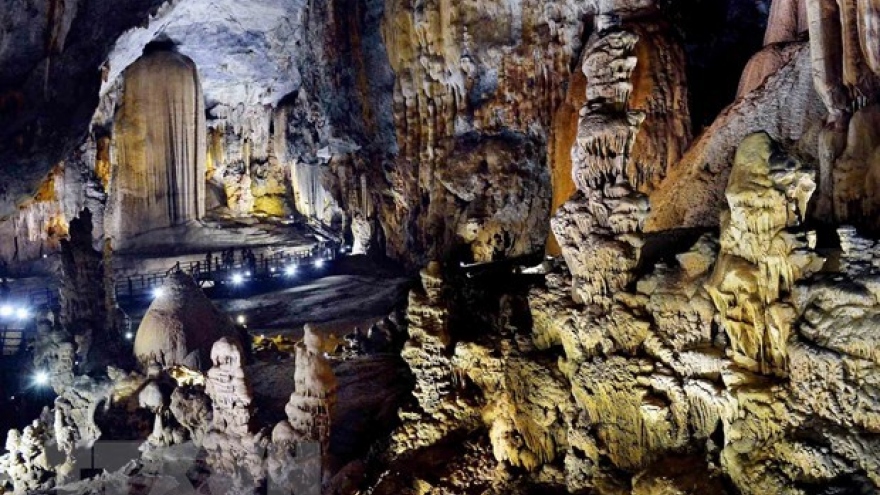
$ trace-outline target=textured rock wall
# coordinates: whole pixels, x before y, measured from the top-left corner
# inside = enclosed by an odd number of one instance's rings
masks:
[[[519,136],[508,145],[531,140],[538,167],[513,159],[525,182],[547,188],[547,164],[544,155],[554,109],[563,101],[571,66],[578,53],[586,6],[564,2],[530,2],[513,4],[501,2],[438,2],[426,4],[424,9],[411,9],[407,2],[387,2],[382,31],[390,63],[396,74],[393,104],[398,153],[384,173],[391,194],[382,202],[382,217],[390,256],[416,261],[444,257],[457,245],[468,247],[476,239],[493,236],[497,230],[504,236],[513,236],[518,226],[489,221],[477,226],[462,210],[478,207],[479,198],[454,198],[439,173],[462,160],[461,154],[470,150],[460,145],[462,139],[485,139],[507,133]],[[535,238],[524,244],[507,246],[498,253],[505,256],[524,255],[541,247],[547,223],[542,222],[530,234]],[[531,208],[530,215],[547,217],[544,209],[550,195],[548,189]],[[476,174],[491,187],[497,176],[478,169]],[[454,233],[467,229],[478,231],[468,238],[457,239]],[[495,140],[498,154],[502,152],[503,141]],[[441,224],[439,218],[461,219]],[[486,29],[488,19],[492,19],[491,29]],[[453,242],[436,242],[448,238]],[[501,202],[516,200],[514,196]]]
[[[808,202],[816,188],[815,173],[800,167],[778,163],[772,143],[766,134],[756,134],[746,138],[738,149],[726,193],[729,209],[721,214],[721,253],[708,287],[720,316],[719,320],[729,339],[735,361],[743,367],[757,372],[785,374],[787,369],[787,348],[794,309],[784,297],[798,280],[821,268],[821,260],[809,252],[810,246],[806,237],[790,231],[806,220]]]
[[[796,43],[772,48],[786,61],[763,85],[762,89],[744,95],[728,107],[692,144],[679,162],[672,166],[667,177],[651,195],[652,210],[646,222],[648,232],[679,228],[716,226],[718,221],[718,213],[724,204],[723,196],[736,148],[747,135],[757,132],[766,132],[775,140],[799,143],[798,147],[805,155],[816,157],[818,135],[825,112],[813,86],[810,65],[809,47],[804,43]],[[683,183],[687,184],[688,194],[680,194]]]

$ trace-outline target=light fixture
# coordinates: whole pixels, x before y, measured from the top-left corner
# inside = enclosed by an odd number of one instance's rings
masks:
[[[33,379],[34,383],[39,386],[44,386],[48,384],[50,377],[48,372],[44,371],[39,371],[35,373]]]
[[[251,276],[251,272],[250,271],[246,271],[245,274],[246,277],[250,277]]]
[[[14,313],[14,309],[12,306],[8,305],[3,305],[1,306],[0,307],[0,316],[6,317],[10,316]]]
[[[244,277],[241,273],[236,273],[232,275],[231,281],[233,285],[241,285],[244,281]]]
[[[126,332],[124,336],[126,340],[132,340],[134,337],[133,333],[129,331],[127,332]]]
[[[157,287],[153,289],[152,294],[153,298],[156,299],[160,298],[165,295],[165,291],[164,287]]]
[[[271,267],[270,270],[271,273],[275,273],[276,272],[276,268],[275,267]]]
[[[289,276],[293,276],[296,274],[297,270],[297,266],[295,265],[288,265],[285,269],[285,275]]]
[[[25,307],[21,307],[16,309],[15,314],[16,316],[19,320],[23,320],[29,318],[30,314],[29,310]]]
[[[321,268],[324,264],[324,260],[319,258],[320,259],[315,260],[313,264],[315,268]]]
[[[237,323],[241,325],[243,325],[246,323],[246,319],[244,315],[243,314],[239,314],[236,319]]]

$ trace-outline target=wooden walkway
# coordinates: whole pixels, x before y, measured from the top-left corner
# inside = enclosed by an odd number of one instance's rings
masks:
[[[173,272],[180,271],[190,274],[201,288],[210,288],[267,282],[276,278],[286,277],[293,280],[296,273],[307,268],[317,269],[324,264],[332,262],[339,254],[339,243],[327,241],[306,248],[298,247],[278,250],[273,252],[248,252],[246,247],[228,250],[225,256],[211,254],[210,263],[206,252],[203,261],[178,262],[165,271],[130,275],[116,278],[114,292],[118,303],[139,304],[155,298],[155,292]],[[0,296],[0,357],[16,356],[25,349],[28,332],[34,331],[34,317],[40,312],[58,308],[60,304],[57,290],[47,287],[37,287]],[[26,308],[27,318],[20,318],[15,312],[20,308]]]
[[[114,289],[117,301],[129,302],[152,298],[155,290],[163,285],[167,277],[178,270],[191,275],[198,285],[203,288],[239,284],[251,281],[263,281],[274,278],[287,276],[305,266],[312,266],[334,260],[339,255],[339,245],[334,242],[327,241],[308,248],[293,248],[276,251],[271,254],[264,252],[247,257],[242,249],[230,249],[231,256],[217,255],[206,253],[203,261],[180,262],[164,271],[131,275],[117,278]]]

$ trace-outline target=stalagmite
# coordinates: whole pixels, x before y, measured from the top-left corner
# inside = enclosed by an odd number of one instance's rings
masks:
[[[208,368],[211,347],[218,338],[225,337],[239,342],[238,332],[230,318],[216,308],[213,304],[189,276],[181,272],[173,272],[161,289],[161,295],[154,299],[141,322],[134,340],[134,355],[144,368],[156,363],[166,368],[182,364],[197,369],[204,369]]]
[[[113,318],[118,308],[108,303],[104,284],[106,275],[102,255],[92,248],[92,213],[86,208],[70,224],[70,239],[62,242],[62,284],[60,289],[61,309],[60,322],[79,344],[77,349],[80,359],[80,369],[86,371],[101,369],[113,361],[122,348],[121,336]]]
[[[210,427],[204,438],[203,445],[207,453],[207,463],[218,475],[217,481],[229,477],[236,486],[253,486],[264,478],[263,455],[268,440],[261,432],[257,432],[254,423],[254,397],[251,385],[245,373],[243,350],[237,341],[224,337],[215,342],[211,349],[211,360],[213,365],[207,374],[206,385],[206,393],[211,400],[212,416]]]
[[[336,403],[337,382],[332,368],[324,355],[322,337],[315,332],[310,325],[305,325],[303,340],[296,347],[294,382],[294,391],[285,407],[287,419],[277,424],[272,431],[272,444],[269,449],[268,468],[272,480],[281,486],[296,492],[296,487],[305,487],[310,479],[317,480],[323,475],[329,475],[331,462],[330,436]]]
[[[335,408],[337,383],[331,367],[323,353],[322,339],[309,325],[305,325],[303,341],[296,348],[296,369],[294,377],[295,390],[285,408],[289,422],[299,441],[310,441],[320,443],[324,452],[328,452],[329,446],[331,422]]]
[[[743,141],[738,150],[726,193],[730,209],[722,215],[721,254],[708,288],[720,315],[720,321],[730,340],[734,361],[754,371],[784,375],[787,371],[787,344],[795,318],[795,311],[786,298],[795,281],[821,268],[822,260],[804,252],[809,246],[803,237],[787,229],[801,225],[805,220],[807,203],[815,188],[815,179],[810,171],[803,170],[794,159],[786,158],[781,161],[773,143],[766,134],[755,134]]]
[[[599,34],[588,45],[582,68],[588,79],[586,107],[582,111],[576,142],[572,152],[572,178],[579,192],[559,210],[550,223],[574,278],[573,291],[577,302],[608,307],[611,293],[622,288],[630,281],[629,272],[636,267],[641,242],[636,234],[640,231],[648,209],[646,198],[636,189],[641,173],[630,168],[630,158],[639,128],[645,119],[645,112],[627,110],[633,88],[632,75],[638,60],[634,49],[640,37],[631,31],[622,30]]]
[[[448,326],[448,309],[444,307],[442,294],[444,283],[439,263],[433,262],[421,272],[423,291],[414,290],[410,295],[410,304],[408,310],[408,317],[410,324],[408,329],[410,337],[402,353],[403,358],[409,365],[417,377],[415,395],[422,409],[429,413],[437,409],[452,390],[454,380],[449,359],[449,348],[451,341]]]
[[[196,67],[190,59],[173,51],[157,48],[148,51],[125,71],[122,104],[115,124],[114,135],[118,160],[111,183],[112,227],[107,230],[114,235],[116,247],[122,247],[129,237],[151,230],[199,220],[205,214],[206,135],[204,101]]]
[[[48,441],[48,426],[41,420],[36,420],[31,424],[25,427],[20,431],[14,429],[9,431],[5,445],[6,454],[0,457],[0,471],[9,476],[12,482],[14,494],[19,495],[44,491],[52,487],[54,483],[52,467],[46,453],[46,445]]]

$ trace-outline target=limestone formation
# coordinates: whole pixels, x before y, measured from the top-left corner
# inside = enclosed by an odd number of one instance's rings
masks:
[[[749,369],[764,373],[773,372],[784,374],[787,368],[787,347],[795,312],[785,296],[790,293],[795,282],[821,268],[823,260],[809,251],[810,246],[805,235],[788,229],[802,225],[806,218],[808,202],[816,187],[813,173],[787,163],[791,159],[779,154],[766,134],[755,134],[745,139],[738,149],[726,193],[730,210],[722,214],[721,253],[710,282],[710,293],[720,316],[720,324],[727,333],[732,349],[734,361]]]
[[[303,341],[296,348],[296,371],[294,376],[295,390],[285,408],[288,421],[298,442],[315,442],[320,444],[323,452],[329,452],[330,430],[335,408],[337,384],[332,368],[323,354],[321,338],[309,325],[305,325]]]
[[[285,407],[287,419],[275,425],[271,437],[267,462],[270,477],[277,485],[294,492],[299,489],[305,490],[310,486],[319,486],[322,479],[329,479],[331,472],[331,457],[330,443],[332,422],[335,418],[337,383],[333,370],[324,355],[322,337],[306,324],[303,339],[296,347],[294,382],[294,390]]]
[[[435,411],[453,390],[454,381],[449,351],[452,343],[448,327],[448,309],[444,308],[443,299],[444,282],[439,263],[433,262],[421,271],[422,291],[415,290],[410,293],[410,301],[407,313],[409,338],[402,352],[402,356],[416,377],[416,388],[413,393],[421,409],[429,414]]]
[[[195,284],[191,277],[181,272],[172,272],[167,278],[159,296],[155,298],[140,324],[134,342],[134,354],[144,368],[155,363],[167,368],[177,365],[187,365],[195,369],[204,369],[208,366],[211,349],[216,340],[225,337],[239,342],[238,332],[230,318],[218,310],[199,288]]]
[[[427,260],[441,258],[458,247],[459,237],[448,235],[460,230],[446,219],[455,217],[461,226],[479,230],[487,218],[486,237],[498,235],[523,243],[523,247],[505,252],[506,257],[529,254],[544,243],[534,243],[529,240],[546,235],[546,224],[526,223],[528,233],[518,231],[521,222],[502,221],[505,210],[538,218],[549,201],[550,190],[536,195],[543,199],[534,203],[531,210],[515,201],[535,195],[533,183],[546,187],[546,172],[538,168],[538,157],[544,154],[547,140],[540,129],[549,129],[554,110],[564,97],[573,59],[579,48],[585,10],[597,6],[561,1],[538,5],[471,2],[426,4],[424,9],[411,9],[408,2],[397,0],[386,2],[381,28],[390,66],[395,75],[391,104],[397,151],[391,165],[384,167],[380,180],[388,184],[388,193],[377,201],[390,255],[424,265]],[[468,166],[473,180],[489,185],[483,193],[464,198],[457,189],[448,190],[450,175],[442,173],[450,162],[457,167]],[[466,154],[473,149],[468,141],[495,141],[484,149],[490,169],[503,165],[521,176],[517,179],[495,176]],[[532,157],[525,157],[518,149],[524,137],[531,141]],[[485,29],[484,19],[492,19],[498,29]],[[518,158],[513,162],[503,163],[511,155]],[[517,189],[495,193],[511,186]]]
[[[16,492],[109,493],[166,489],[167,470],[180,471],[174,490],[236,494],[273,492],[392,495],[661,494],[823,495],[880,493],[880,241],[880,102],[880,3],[876,0],[558,0],[536,1],[282,0],[14,0],[0,10],[0,223],[0,264],[16,277],[61,269],[61,319],[34,318],[33,368],[48,374],[56,399],[35,424],[10,434],[0,471]],[[142,371],[117,360],[108,341],[119,334],[112,285],[114,257],[170,231],[188,240],[229,223],[289,226],[299,222],[351,244],[353,254],[387,255],[421,277],[405,302],[406,329],[328,304],[307,310],[348,334],[343,351],[332,355],[311,326],[297,345],[278,321],[268,321],[254,353],[243,333],[184,275],[174,272],[144,317],[133,346]],[[226,307],[259,306],[259,317],[291,317],[318,292],[353,297],[334,284],[369,267],[358,258],[333,262],[334,276],[306,282],[306,266],[280,294],[222,303]],[[124,439],[142,447],[121,469],[75,482],[91,446]],[[738,80],[725,80],[749,54],[756,51]],[[388,291],[355,295],[374,303]],[[68,233],[60,259],[51,256]]]
[[[838,229],[841,248],[830,260],[829,273],[817,273],[795,288],[792,299],[798,315],[797,336],[790,341],[789,354],[790,383],[785,391],[778,388],[754,389],[741,395],[741,418],[733,424],[731,441],[724,450],[722,461],[743,493],[784,492],[796,484],[804,485],[803,494],[817,487],[839,486],[842,491],[875,491],[878,487],[876,450],[871,451],[872,439],[877,429],[877,412],[865,395],[876,372],[876,360],[865,353],[877,336],[858,322],[868,320],[875,304],[867,286],[874,270],[869,260],[876,258],[876,242],[858,237],[853,228]],[[798,436],[810,425],[819,425],[815,441]],[[845,369],[858,370],[858,378],[848,374]]]
[[[446,196],[434,198],[437,204],[428,211],[430,224],[441,225],[441,216],[446,216],[444,228],[438,228],[436,235],[442,238],[440,245],[467,249],[466,261],[485,262],[520,256],[539,251],[546,240],[546,221],[549,214],[549,179],[543,160],[543,148],[523,136],[507,135],[471,141],[461,139],[443,168],[435,171],[435,179],[444,190]],[[443,258],[450,253],[437,252],[436,257]]]
[[[453,363],[453,342],[449,327],[449,304],[445,297],[445,283],[441,265],[435,261],[420,272],[422,287],[410,292],[407,316],[409,337],[401,353],[415,380],[413,395],[415,400],[413,406],[402,409],[400,413],[402,424],[392,437],[391,454],[404,457],[407,453],[439,443],[448,435],[462,429],[474,428],[479,419],[479,413],[467,400],[459,395],[458,381]]]
[[[880,86],[876,61],[877,32],[871,28],[877,16],[877,10],[870,1],[857,2],[853,0],[812,0],[807,4],[810,29],[810,43],[815,87],[829,113],[819,144],[819,193],[816,214],[822,221],[859,222],[859,212],[848,211],[849,204],[855,200],[851,194],[844,193],[842,198],[838,187],[839,161],[848,143],[848,127],[850,135],[861,132],[862,121],[851,122],[852,114],[875,100],[875,94]],[[873,202],[873,194],[868,193],[868,199]]]
[[[46,449],[48,433],[47,425],[40,420],[36,420],[31,424],[25,427],[22,431],[12,429],[8,434],[5,445],[6,453],[0,457],[0,469],[11,479],[13,487],[13,493],[22,495],[51,488],[54,484],[53,471],[47,456]]]
[[[177,386],[172,393],[170,399],[169,409],[176,422],[185,428],[194,442],[198,445],[202,444],[211,424],[212,411],[210,399],[201,387]]]
[[[764,46],[779,43],[791,42],[796,40],[808,31],[807,0],[773,0],[768,18],[768,24],[764,38]]]
[[[599,33],[587,46],[583,69],[590,83],[587,88],[587,103],[581,114],[576,142],[572,152],[572,177],[579,192],[558,211],[550,224],[573,276],[573,293],[576,301],[606,308],[610,303],[610,295],[626,286],[631,280],[631,272],[636,267],[642,242],[638,235],[648,211],[647,199],[638,190],[637,185],[644,175],[640,170],[630,168],[631,155],[639,127],[645,121],[645,112],[628,110],[628,103],[633,90],[632,74],[638,62],[635,51],[639,36],[630,31],[618,30]]]
[[[205,215],[206,134],[204,101],[197,69],[190,59],[171,50],[151,48],[124,72],[123,100],[114,127],[118,163],[111,181],[112,223],[109,229],[115,240],[115,248],[123,247],[130,237],[151,230],[182,224],[200,219]]]
[[[807,4],[806,0],[773,0],[764,39],[764,48],[752,57],[743,72],[737,93],[737,99],[762,86],[768,78],[784,66],[787,62],[785,51],[788,44],[800,41],[806,36],[808,31]]]
[[[210,427],[204,438],[203,445],[207,453],[207,463],[218,475],[230,477],[237,486],[255,486],[266,475],[263,471],[263,455],[268,439],[254,429],[254,409],[252,388],[244,371],[244,355],[240,344],[235,340],[224,337],[215,342],[211,349],[211,361],[213,365],[207,374],[206,393],[211,400],[212,416]]]
[[[78,209],[67,209],[71,195],[68,191],[85,187],[71,170],[73,166],[65,164],[59,164],[48,173],[32,198],[20,205],[16,213],[0,220],[0,235],[12,241],[0,245],[0,257],[7,262],[34,262],[47,255],[57,252],[60,248],[60,243],[68,232],[68,224],[71,218],[79,213]]]
[[[60,322],[78,343],[76,350],[81,370],[90,371],[104,367],[122,348],[120,331],[113,319],[118,308],[108,298],[105,292],[105,270],[102,254],[92,248],[92,214],[87,208],[81,212],[79,217],[70,222],[70,239],[62,242],[62,255],[61,262],[63,283],[60,289],[60,301],[61,305]]]
[[[760,90],[746,93],[724,110],[688,149],[680,161],[671,167],[668,175],[650,196],[651,211],[645,225],[646,232],[656,232],[678,228],[718,226],[719,214],[725,203],[724,193],[737,146],[749,135],[758,132],[765,132],[776,141],[797,143],[797,147],[805,156],[818,157],[817,136],[827,112],[814,88],[810,66],[810,50],[808,45],[802,42],[767,48],[783,59],[782,65],[766,79]],[[687,194],[681,194],[682,184],[687,184]]]
[[[249,385],[243,371],[244,356],[239,343],[227,338],[222,338],[213,344],[211,351],[211,361],[213,365],[207,374],[206,393],[211,398],[213,411],[212,431],[225,432],[235,435],[243,435],[251,432],[252,396]]]

